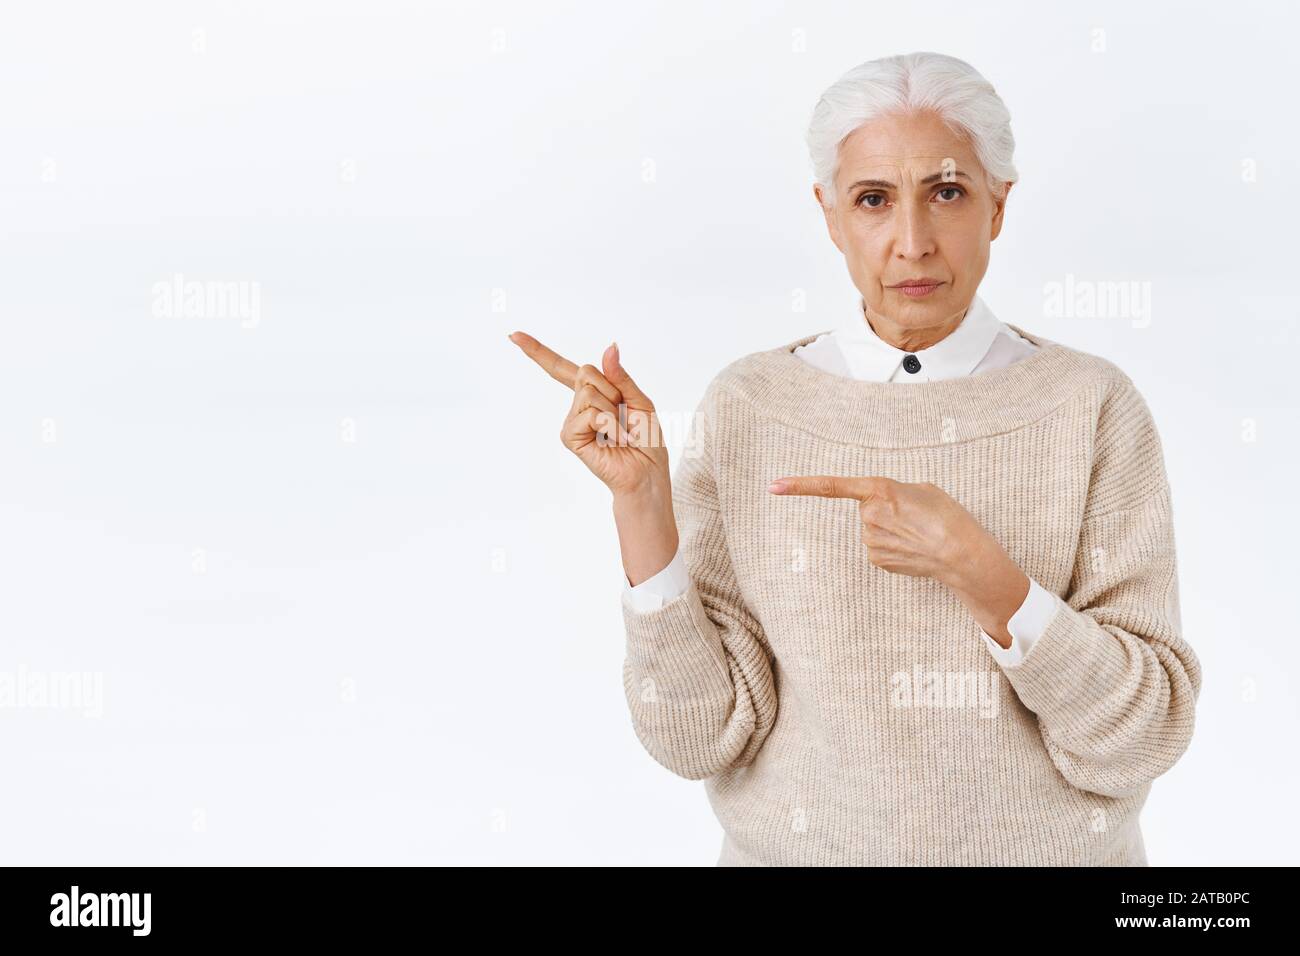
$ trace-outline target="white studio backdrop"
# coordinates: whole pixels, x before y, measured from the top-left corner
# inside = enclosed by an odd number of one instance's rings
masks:
[[[1184,627],[1206,675],[1191,750],[1154,785],[1141,822],[1153,865],[1297,863],[1297,421],[1296,158],[1294,13],[1283,4],[967,3],[356,3],[8,4],[0,31],[0,534],[0,753],[0,862],[18,864],[714,864],[722,838],[701,786],[658,767],[635,740],[623,695],[622,571],[608,492],[558,441],[569,396],[505,338],[522,328],[581,364],[617,338],[625,364],[667,416],[688,416],[712,375],[736,357],[837,325],[853,290],[813,200],[803,132],[820,91],[861,60],[929,49],[966,58],[992,81],[1011,109],[1020,175],[980,293],[1002,319],[1117,362],[1145,394],[1160,427],[1174,495]],[[1047,315],[1044,289],[1065,282],[1136,282],[1151,295],[1146,319]]]

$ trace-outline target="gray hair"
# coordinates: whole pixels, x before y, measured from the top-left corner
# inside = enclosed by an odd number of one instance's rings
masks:
[[[990,82],[969,64],[955,57],[931,52],[916,52],[867,61],[847,72],[824,92],[814,109],[806,137],[815,178],[821,185],[827,206],[835,206],[834,179],[839,167],[839,148],[844,139],[863,124],[883,115],[935,111],[956,134],[966,135],[985,170],[992,195],[1000,200],[1005,194],[1005,183],[1017,182],[1018,174],[1013,163],[1014,141],[1010,126],[1010,113]]]

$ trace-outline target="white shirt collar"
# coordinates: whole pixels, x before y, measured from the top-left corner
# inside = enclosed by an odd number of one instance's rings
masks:
[[[928,381],[969,375],[988,352],[1001,329],[1001,323],[979,296],[975,295],[962,321],[955,330],[933,346],[910,353],[887,343],[876,334],[866,319],[862,297],[855,288],[848,322],[834,331],[844,359],[855,378],[886,382],[892,380],[908,353],[916,355],[922,367],[914,374],[900,373],[910,381]]]

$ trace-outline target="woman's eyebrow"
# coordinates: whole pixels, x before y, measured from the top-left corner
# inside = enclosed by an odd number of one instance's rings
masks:
[[[930,175],[920,180],[919,185],[927,185],[941,181],[952,181],[956,178],[960,177],[970,181],[970,177],[965,173],[959,170],[955,170],[950,173],[939,172]],[[870,179],[856,181],[848,187],[850,191],[862,186],[873,188],[884,188],[891,189],[896,188],[896,184],[887,180]]]

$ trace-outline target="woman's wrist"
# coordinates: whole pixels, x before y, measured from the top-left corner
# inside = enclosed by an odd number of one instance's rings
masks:
[[[630,584],[636,586],[668,566],[677,551],[679,542],[670,489],[656,483],[635,493],[616,494],[613,499],[612,508],[618,532],[623,565]]]
[[[994,549],[1002,551],[1000,546],[983,527],[975,526],[963,528],[960,533],[950,538],[946,556],[940,564],[940,572],[936,577],[956,593],[968,592],[978,588],[982,569],[992,559],[997,559]]]
[[[951,561],[943,581],[966,607],[983,631],[1005,648],[1011,645],[1011,637],[1006,625],[1017,609],[1023,604],[1030,585],[1028,577],[993,536],[981,528],[979,533],[958,542],[955,558]]]

